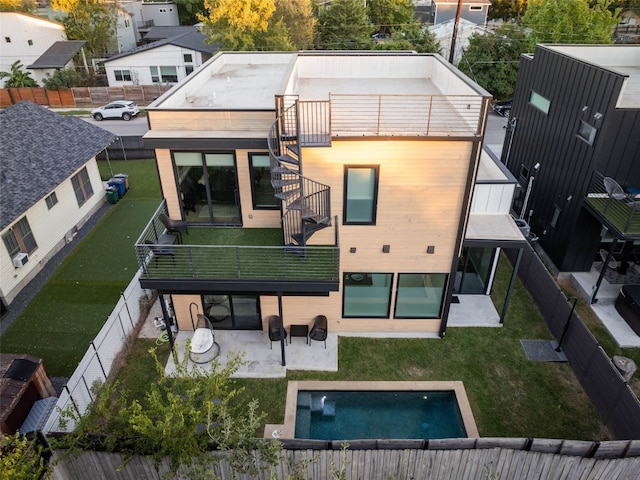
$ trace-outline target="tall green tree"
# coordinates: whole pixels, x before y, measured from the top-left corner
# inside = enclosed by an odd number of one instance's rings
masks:
[[[221,49],[235,51],[263,50],[268,51],[294,49],[288,31],[281,18],[273,17],[276,10],[275,0],[204,0],[206,13],[198,16],[204,25],[204,32],[210,43],[221,43]]]
[[[51,7],[65,14],[57,19],[65,26],[66,35],[69,40],[83,40],[87,41],[85,48],[90,58],[98,57],[108,53],[110,43],[115,32],[116,18],[116,3],[107,3],[100,0],[51,0]]]
[[[440,50],[440,45],[431,32],[423,25],[419,22],[414,20],[409,23],[401,26],[395,30],[387,41],[376,44],[373,50],[414,50],[420,53],[438,53]]]
[[[530,0],[527,10],[522,20],[524,25],[531,29],[531,37],[537,43],[586,44],[608,44],[613,43],[612,35],[614,26],[618,23],[619,10],[609,11],[611,0]]]
[[[522,28],[512,24],[505,24],[497,29],[491,34],[484,35],[474,34],[470,40],[469,45],[458,66],[461,70],[493,95],[497,100],[504,100],[512,97],[515,87],[520,59],[522,54],[533,50],[534,45],[526,35]]]
[[[289,34],[291,42],[296,50],[311,49],[313,45],[316,22],[316,18],[313,13],[312,0],[275,0],[276,9],[274,17],[282,20]]]
[[[373,43],[370,35],[375,31],[367,16],[363,0],[336,0],[318,11],[316,49],[337,50],[344,50],[371,49]]]
[[[492,0],[488,13],[488,19],[501,19],[506,21],[514,19],[519,22],[526,11],[527,5],[527,0]]]
[[[198,22],[198,15],[205,12],[204,0],[172,0],[177,5],[179,20],[181,25],[192,25]]]
[[[10,68],[10,71],[0,71],[0,79],[5,79],[5,87],[10,88],[38,87],[37,82],[31,77],[31,73],[23,70],[24,67],[19,60],[13,63]]]
[[[371,0],[367,6],[369,18],[379,33],[388,34],[401,29],[413,21],[415,12],[415,8],[411,0]]]

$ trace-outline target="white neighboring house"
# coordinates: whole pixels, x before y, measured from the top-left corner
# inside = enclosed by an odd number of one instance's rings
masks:
[[[194,26],[191,31],[169,38],[147,44],[133,51],[113,56],[103,62],[108,80],[109,86],[133,85],[172,84],[181,81],[207,61],[218,49],[218,45],[210,45],[205,43],[206,37]]]
[[[22,13],[12,12],[0,12],[0,71],[9,71],[11,66],[15,61],[19,60],[25,68],[35,62],[55,43],[67,40],[66,34],[63,25],[59,23]],[[40,84],[46,73],[45,71],[37,71],[33,70],[31,77]],[[0,82],[0,87],[4,87],[5,81],[3,78]]]
[[[488,29],[461,18],[459,22],[454,55],[453,64],[457,66],[462,58],[462,55],[469,45],[469,40],[473,34],[485,35],[492,32]],[[441,49],[440,53],[445,59],[449,59],[450,53],[453,30],[455,20],[453,19],[438,24],[429,26],[428,29],[433,34],[436,41],[438,41]]]
[[[115,135],[72,116],[62,116],[26,100],[0,111],[0,223],[0,233],[3,243],[0,247],[0,298],[6,308],[21,290],[65,244],[71,241],[75,234],[105,201],[105,192],[96,161],[95,156],[115,140]]]
[[[140,38],[133,15],[130,12],[118,7],[115,30],[115,40],[117,52],[125,52],[136,48],[137,42]]]

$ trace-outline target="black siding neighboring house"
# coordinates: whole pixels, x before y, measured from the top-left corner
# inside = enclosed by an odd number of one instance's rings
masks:
[[[502,160],[519,181],[523,191],[514,203],[515,214],[520,215],[530,177],[534,178],[524,218],[528,220],[541,245],[560,271],[589,271],[601,241],[602,224],[583,206],[594,171],[613,178],[624,187],[640,187],[640,95],[640,47],[629,45],[591,46],[557,46],[537,45],[534,56],[526,55],[521,58],[520,66],[509,126],[505,140]],[[530,104],[532,91],[549,101],[548,114]],[[577,135],[583,121],[596,130],[591,144]],[[623,92],[623,85],[628,74],[628,84]],[[539,170],[533,169],[538,162]]]

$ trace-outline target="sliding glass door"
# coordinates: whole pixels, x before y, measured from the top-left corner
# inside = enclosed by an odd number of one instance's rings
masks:
[[[236,168],[234,154],[227,153],[174,152],[174,162],[176,174],[179,182],[179,191],[184,215],[186,220],[193,223],[237,225],[241,225],[241,217]]]

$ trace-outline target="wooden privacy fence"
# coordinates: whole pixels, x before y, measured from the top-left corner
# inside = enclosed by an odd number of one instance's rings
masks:
[[[640,439],[640,401],[615,367],[611,360],[571,305],[568,300],[531,246],[527,245],[523,250],[523,254],[518,271],[518,276],[532,297],[554,337],[560,340],[568,322],[568,327],[562,341],[561,347],[584,390],[598,411],[610,432],[618,439]],[[515,263],[515,255],[511,252],[505,251],[511,262]]]
[[[338,449],[320,450],[282,450],[280,461],[274,466],[275,478],[284,479],[293,472],[297,474],[296,478],[323,480],[338,478],[332,472],[343,471],[349,480],[416,480],[420,479],[441,480],[506,479],[529,480],[579,478],[605,479],[610,480],[635,479],[640,477],[640,457],[614,458],[606,456],[588,458],[555,454],[547,451],[530,451],[495,447],[495,440],[508,441],[512,439],[488,439],[484,447],[468,449],[390,449],[364,450],[348,449],[345,453]],[[60,456],[64,452],[58,451],[54,454],[58,461],[52,478],[58,480],[69,480],[81,478],[98,478],[106,480],[119,480],[162,479],[168,470],[166,461],[161,464],[158,472],[149,458],[136,456],[119,469],[126,461],[123,455],[101,452],[86,451],[76,456]],[[267,480],[271,478],[269,469],[265,468],[256,475],[234,474],[222,453],[213,452],[210,469],[220,480]],[[630,445],[624,445],[628,452]]]
[[[102,105],[114,100],[126,99],[134,101],[140,105],[147,105],[172,87],[165,85],[128,85],[117,87],[76,87],[65,90],[48,90],[40,87],[32,88],[8,88],[0,89],[0,107],[7,107],[24,100],[27,100],[40,105],[54,107],[88,107]]]

